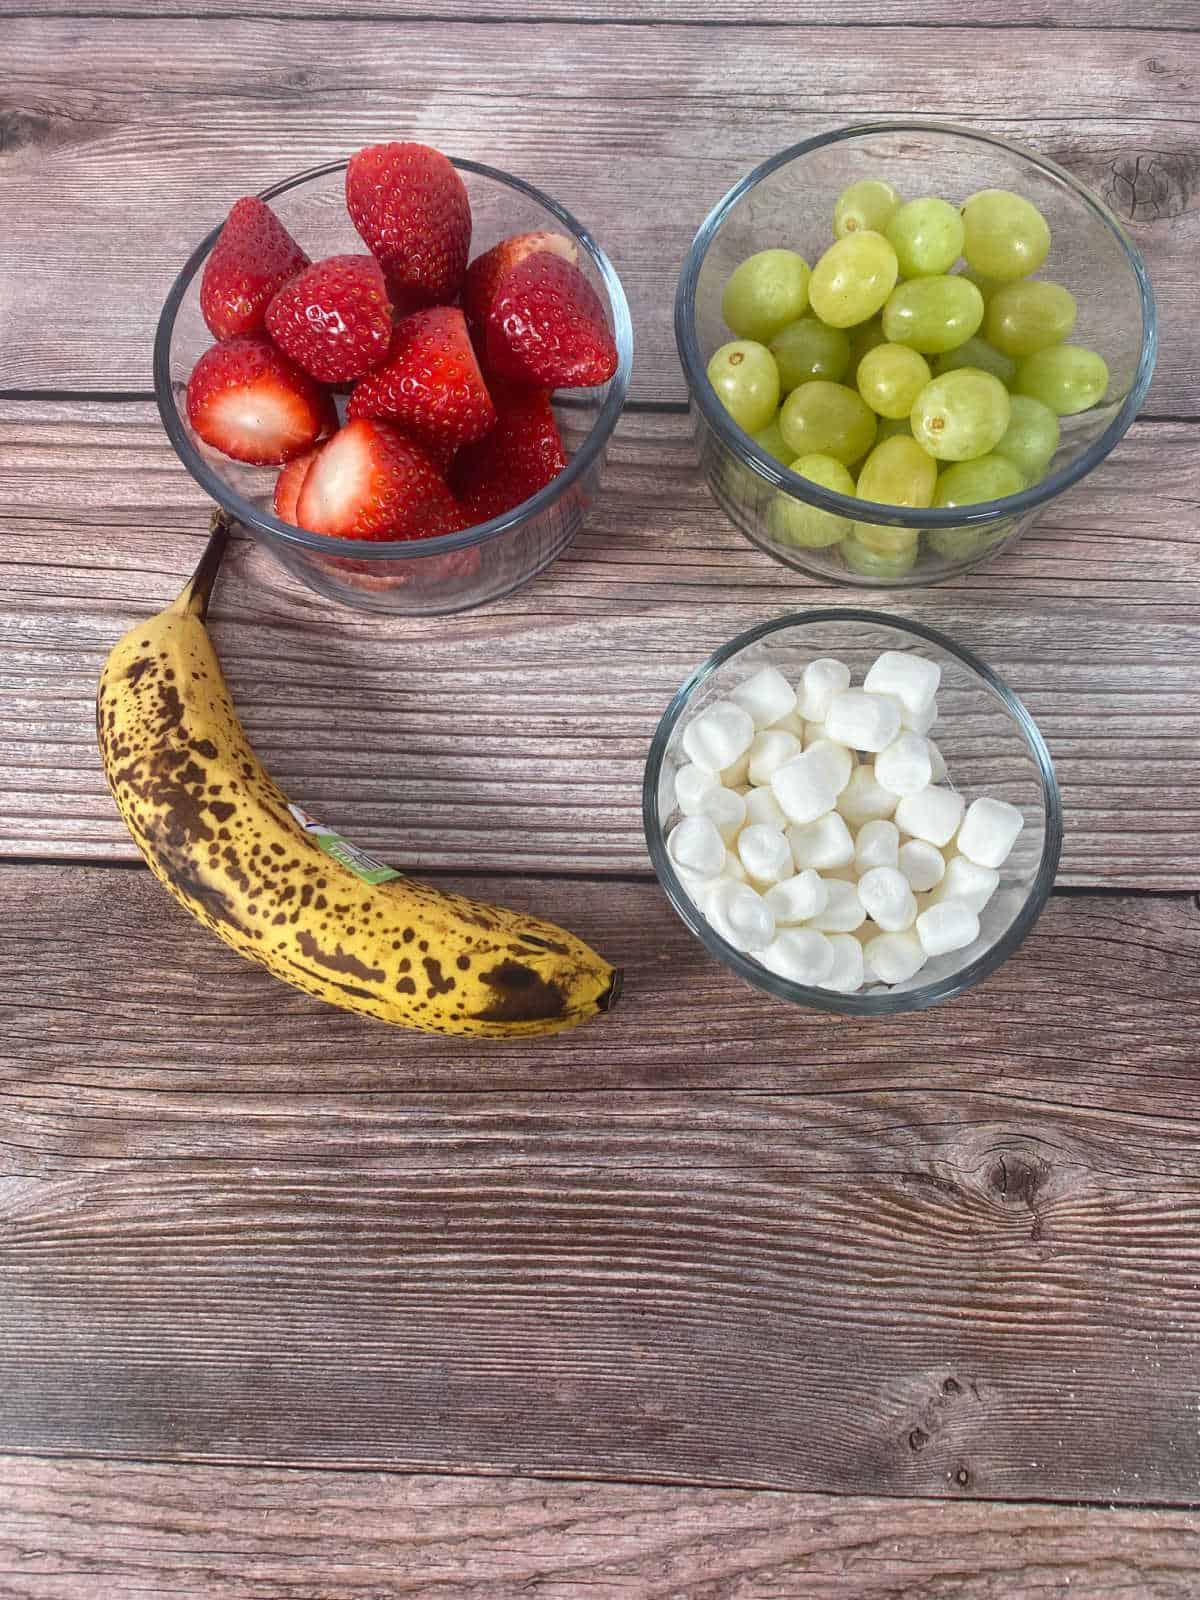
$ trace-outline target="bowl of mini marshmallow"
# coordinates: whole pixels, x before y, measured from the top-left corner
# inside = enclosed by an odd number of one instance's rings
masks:
[[[667,707],[652,742],[644,780],[643,812],[650,859],[671,905],[709,952],[748,982],[778,998],[825,1011],[867,1016],[921,1009],[958,995],[996,970],[1030,933],[1053,887],[1062,841],[1061,799],[1046,743],[1022,702],[980,658],[934,629],[867,610],[804,611],[764,623],[722,646],[689,677]]]

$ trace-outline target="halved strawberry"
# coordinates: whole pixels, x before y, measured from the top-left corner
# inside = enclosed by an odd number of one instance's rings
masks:
[[[349,160],[346,176],[346,205],[355,227],[385,271],[396,302],[403,310],[451,301],[461,288],[469,251],[472,218],[466,188],[452,163],[439,152],[421,144],[400,142],[365,147]]]
[[[200,309],[207,325],[218,341],[264,331],[267,305],[280,286],[309,264],[309,258],[266,204],[257,197],[245,197],[236,201],[206,262],[200,288]]]
[[[284,521],[298,526],[296,510],[300,489],[317,452],[314,450],[294,459],[282,468],[277,479],[273,499],[273,508],[275,515]]]
[[[195,363],[187,388],[187,411],[192,428],[204,442],[234,459],[259,466],[285,463],[311,449],[321,434],[337,424],[332,401],[319,385],[264,338],[242,336],[214,345]]]
[[[469,524],[426,453],[397,427],[385,421],[357,419],[340,429],[321,449],[305,477],[296,509],[300,525],[318,533],[364,539],[417,539],[458,531]]]
[[[383,273],[374,257],[364,254],[331,257],[312,265],[289,281],[272,299],[266,313],[267,330],[277,345],[303,369],[323,382],[336,383],[356,379],[379,364],[387,354],[392,325],[392,310]]]
[[[468,268],[463,291],[463,308],[472,333],[483,332],[500,282],[517,265],[528,256],[539,250],[548,250],[575,264],[578,260],[578,249],[573,241],[561,233],[549,231],[538,231],[516,235],[503,240],[475,259]]]
[[[506,377],[552,388],[590,386],[606,382],[617,370],[618,356],[599,298],[579,268],[552,251],[541,250],[524,257],[498,285],[487,321],[486,349],[489,368]]]
[[[463,311],[452,307],[433,307],[410,314],[395,325],[386,363],[360,381],[352,392],[347,410],[348,418],[376,416],[398,421],[421,437],[457,445],[469,443],[483,436],[495,425],[496,413],[467,332]]]
[[[568,464],[552,410],[549,390],[494,383],[493,389],[498,411],[498,423],[488,436],[458,453],[451,474],[451,485],[471,522],[477,524],[514,508],[553,480]]]

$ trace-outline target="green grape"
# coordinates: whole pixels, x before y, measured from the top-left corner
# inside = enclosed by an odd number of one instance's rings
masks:
[[[910,419],[914,439],[932,456],[943,461],[969,460],[987,453],[1003,435],[1010,421],[1011,407],[1008,392],[996,377],[979,369],[963,368],[933,379],[921,392],[913,408]]]
[[[1079,346],[1060,345],[1039,351],[1019,363],[1014,385],[1015,392],[1041,401],[1058,416],[1072,415],[1088,409],[1101,401],[1108,386],[1109,376],[1106,363],[1097,353]]]
[[[806,503],[780,491],[773,501],[768,514],[768,528],[777,542],[808,548],[821,548],[837,543],[849,532],[853,523],[837,514]],[[851,497],[855,495],[854,480],[845,465],[826,454],[812,453],[791,461],[792,472],[834,492]]]
[[[877,555],[897,557],[916,551],[919,541],[919,530],[857,521],[854,525],[853,539],[867,550]]]
[[[779,425],[778,415],[768,423],[766,427],[755,432],[752,436],[759,447],[786,466],[792,460],[793,454],[784,441]]]
[[[961,209],[965,233],[963,249],[968,266],[992,279],[1008,282],[1034,273],[1045,261],[1050,245],[1050,229],[1040,211],[1024,197],[1002,189],[987,189],[970,196]]]
[[[987,277],[976,271],[968,265],[963,267],[956,275],[962,277],[976,286],[979,290],[986,304],[1001,285],[998,280]]]
[[[909,278],[946,273],[961,255],[964,239],[964,227],[960,213],[944,199],[930,197],[909,201],[893,214],[883,232],[896,251],[901,277]]]
[[[785,441],[797,457],[817,453],[831,456],[847,467],[870,450],[875,438],[876,423],[874,414],[854,389],[822,380],[814,380],[798,387],[787,397],[780,414],[780,426]]]
[[[778,366],[782,392],[786,394],[803,382],[817,378],[839,383],[844,377],[850,360],[850,339],[843,330],[828,326],[815,317],[807,316],[790,324],[774,336],[769,346]]]
[[[1043,280],[1021,280],[1002,286],[988,303],[985,314],[984,331],[989,341],[1007,356],[1021,358],[1063,341],[1070,335],[1075,323],[1076,303],[1073,295],[1063,285]]]
[[[882,317],[878,314],[866,321],[849,329],[849,346],[850,354],[846,380],[852,383],[856,381],[858,367],[864,357],[869,351],[886,342],[882,327]]]
[[[927,531],[926,538],[928,544],[935,553],[947,560],[956,561],[972,559],[999,541],[1010,530],[1007,524],[1000,530],[990,527],[986,529],[967,526],[933,529]]]
[[[933,363],[933,375],[938,376],[961,367],[972,367],[991,373],[1007,386],[1012,382],[1016,372],[1016,362],[1010,357],[1002,354],[978,335],[974,335],[955,348],[936,357]]]
[[[937,463],[912,437],[898,436],[877,444],[866,459],[858,475],[857,492],[860,499],[888,505],[922,508],[931,504],[938,479]],[[861,533],[857,537],[870,544]]]
[[[1027,486],[1025,477],[1012,462],[997,454],[987,454],[974,459],[961,461],[951,466],[938,477],[932,503],[939,508],[978,504],[1018,493]]]
[[[801,255],[786,249],[766,249],[742,261],[726,282],[722,296],[722,316],[731,331],[740,338],[766,343],[785,326],[803,315],[808,307],[809,266]]]
[[[931,378],[930,366],[919,353],[904,345],[884,343],[874,347],[864,355],[857,368],[856,380],[859,393],[875,412],[889,419],[908,418],[918,393]]]
[[[841,546],[841,553],[848,569],[861,576],[882,580],[894,580],[905,576],[916,563],[919,545],[916,541],[908,548],[896,552],[882,553],[871,549],[862,543],[857,536],[857,531],[864,525],[856,524],[856,535],[844,539]]]
[[[876,443],[881,443],[885,440],[897,436],[912,438],[909,419],[907,415],[901,418],[880,418],[877,426]]]
[[[1039,480],[1052,460],[1059,444],[1059,427],[1055,414],[1039,400],[1018,393],[1010,398],[1011,414],[1009,426],[994,448],[994,453],[1013,463],[1030,484]]]
[[[983,319],[984,303],[978,288],[960,276],[934,275],[909,280],[897,286],[884,306],[882,326],[888,341],[907,345],[925,354],[938,354],[951,350],[976,333]]]
[[[710,383],[735,423],[745,431],[752,434],[767,426],[773,420],[779,401],[779,378],[774,359],[766,347],[752,340],[731,341],[718,349],[708,363],[707,374]]]
[[[898,268],[895,251],[882,234],[874,231],[850,232],[828,248],[814,267],[809,285],[810,303],[814,312],[829,326],[845,328],[868,319],[881,309],[896,283]]]
[[[851,233],[865,231],[883,232],[890,218],[900,204],[900,196],[892,186],[880,180],[868,179],[854,183],[841,194],[835,204],[833,216],[833,231],[836,239],[841,239]]]

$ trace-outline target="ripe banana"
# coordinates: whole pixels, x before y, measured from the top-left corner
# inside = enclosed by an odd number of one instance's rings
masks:
[[[379,1019],[429,1032],[509,1039],[564,1030],[611,1008],[619,995],[621,974],[575,936],[545,921],[467,899],[406,878],[354,848],[289,803],[251,750],[234,710],[204,618],[228,538],[228,522],[217,512],[210,542],[192,580],[171,607],[127,633],[110,654],[100,678],[97,703],[98,743],[108,783],[123,817],[153,872],[190,912],[234,949],[310,995]]]

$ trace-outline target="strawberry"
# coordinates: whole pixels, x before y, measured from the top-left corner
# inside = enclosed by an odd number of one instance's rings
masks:
[[[382,269],[371,255],[333,256],[308,267],[282,287],[272,299],[266,313],[267,330],[277,345],[304,370],[323,382],[336,383],[358,378],[385,359],[392,326],[392,310]]]
[[[453,307],[434,307],[412,313],[395,324],[386,363],[357,383],[348,403],[348,418],[375,416],[396,420],[419,436],[456,446],[477,440],[495,425],[496,413],[469,338],[463,312]]]
[[[590,386],[606,382],[617,370],[618,356],[599,298],[578,267],[550,250],[539,250],[519,261],[498,285],[487,321],[486,346],[488,366],[502,376],[551,388]]]
[[[405,310],[452,300],[460,289],[467,262],[471,231],[471,212],[465,186],[450,160],[434,149],[415,143],[391,143],[364,148],[351,158],[346,173],[346,205],[355,227],[383,268],[397,304]]]
[[[187,388],[187,412],[193,430],[205,443],[234,459],[258,466],[285,463],[309,450],[321,434],[337,424],[330,396],[265,338],[242,336],[212,346],[195,364]]]
[[[497,425],[487,437],[461,451],[455,461],[450,480],[467,516],[476,524],[512,509],[552,481],[568,463],[551,407],[549,390],[494,383],[494,393],[499,414]]]
[[[309,258],[267,205],[255,196],[236,200],[206,263],[200,287],[200,306],[205,323],[217,340],[264,332],[267,304],[282,285],[309,264]]]
[[[300,492],[297,508],[299,525],[319,533],[365,539],[417,539],[458,531],[469,524],[425,452],[398,428],[384,420],[359,419],[347,423],[322,448],[310,468]]]
[[[273,506],[274,514],[282,521],[297,525],[296,507],[301,487],[317,452],[313,450],[295,458],[281,469],[274,489]]]
[[[515,235],[500,242],[474,260],[467,270],[463,293],[463,306],[468,323],[473,333],[483,332],[499,284],[508,272],[528,256],[538,250],[550,250],[573,264],[578,261],[578,250],[574,242],[561,233],[545,231]]]

